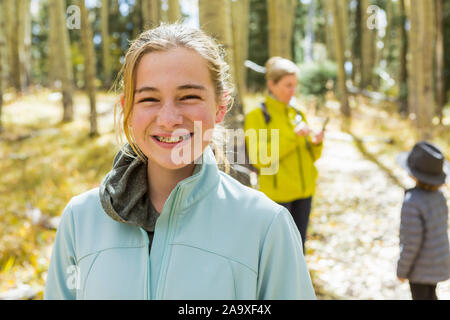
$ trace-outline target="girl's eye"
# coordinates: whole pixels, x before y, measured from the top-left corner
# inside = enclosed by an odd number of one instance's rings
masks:
[[[183,100],[201,100],[200,96],[194,95],[187,95],[185,96],[184,96],[180,99]]]
[[[139,103],[146,102],[158,102],[159,100],[155,98],[147,97],[149,98],[144,98],[140,100],[139,99]]]

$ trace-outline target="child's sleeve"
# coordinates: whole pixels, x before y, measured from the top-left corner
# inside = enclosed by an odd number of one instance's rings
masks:
[[[417,255],[421,246],[423,235],[423,224],[421,218],[420,211],[417,207],[410,203],[407,202],[403,204],[401,211],[400,238],[400,256],[397,265],[397,276],[401,278],[408,278]]]

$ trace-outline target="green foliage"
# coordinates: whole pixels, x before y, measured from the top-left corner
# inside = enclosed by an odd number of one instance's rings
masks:
[[[328,90],[328,85],[331,80],[334,84],[337,79],[337,67],[335,63],[327,60],[324,61],[312,62],[300,65],[299,81],[301,93],[308,95],[315,95],[323,98]]]

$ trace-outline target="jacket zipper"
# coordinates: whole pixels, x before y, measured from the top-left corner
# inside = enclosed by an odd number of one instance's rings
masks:
[[[146,242],[147,263],[147,300],[151,300],[151,294],[150,285],[151,281],[150,280],[151,276],[150,263],[150,243],[148,235],[146,231],[142,228],[140,228],[142,233],[144,233],[144,238]]]
[[[147,256],[148,256],[147,271],[148,275],[147,280],[147,300],[151,300],[151,280],[150,282],[151,278],[150,257],[150,253],[148,253]],[[150,244],[148,244],[147,248],[150,252]]]
[[[165,251],[163,257],[162,262],[159,273],[158,286],[155,298],[160,298],[161,294],[162,289],[163,291],[165,280],[166,282],[166,277],[167,273],[165,269],[167,269],[168,252],[168,248],[165,248]],[[173,200],[173,204],[169,212],[168,225],[168,233],[167,233],[165,241],[164,246],[167,247],[168,242],[171,237],[174,228],[171,227],[174,218],[173,209],[177,207],[179,197],[181,196],[178,194],[180,187],[180,186],[176,187],[178,188],[175,192],[175,199]]]

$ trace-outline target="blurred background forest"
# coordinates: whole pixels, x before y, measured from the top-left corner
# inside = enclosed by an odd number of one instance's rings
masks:
[[[297,103],[305,109],[313,126],[327,117],[331,118],[323,160],[319,165],[320,175],[340,179],[339,172],[328,169],[339,155],[356,150],[361,157],[354,160],[374,164],[384,182],[397,188],[391,195],[401,196],[400,189],[408,186],[407,177],[397,172],[394,159],[398,152],[405,151],[421,138],[437,143],[448,157],[450,148],[450,1],[444,0],[82,0],[0,0],[0,298],[41,299],[44,288],[46,273],[59,216],[70,197],[96,186],[111,167],[113,158],[119,147],[114,132],[114,108],[118,95],[113,85],[131,40],[141,32],[160,23],[178,21],[204,30],[219,40],[224,46],[236,88],[235,104],[227,117],[228,127],[241,128],[246,111],[258,106],[265,93],[264,65],[268,58],[276,55],[291,59],[301,68]],[[321,226],[338,223],[324,218],[332,205],[324,199],[333,192],[324,188],[345,190],[361,198],[363,191],[351,180],[348,189],[327,180],[320,180],[318,194],[312,216],[311,244],[307,253],[318,298],[358,298],[358,290],[340,292],[326,285],[330,278],[320,274],[334,271],[315,260],[324,260],[319,243],[326,244]],[[351,204],[353,211],[378,212],[384,209],[368,202]],[[396,230],[390,230],[390,247],[395,247]],[[393,217],[399,215],[395,200],[389,209]],[[405,290],[399,293],[393,289],[392,298],[402,298]],[[346,213],[348,203],[332,210]],[[350,143],[339,149],[332,149],[343,142]],[[380,298],[375,294],[366,298]]]

